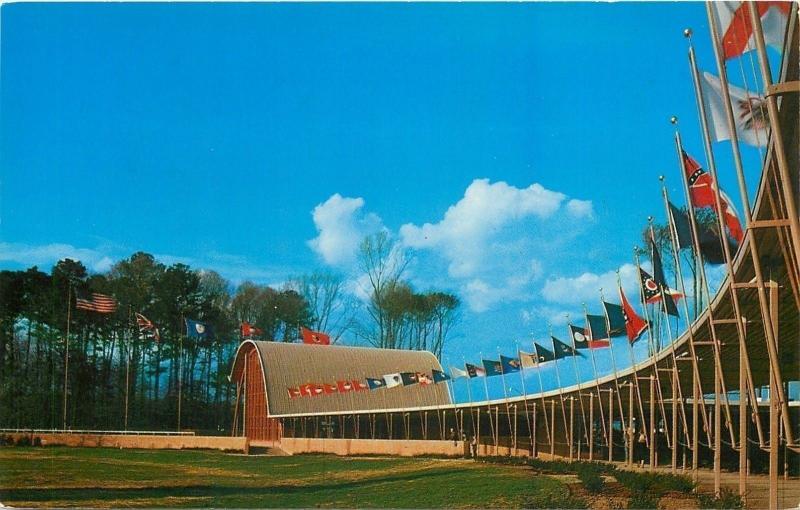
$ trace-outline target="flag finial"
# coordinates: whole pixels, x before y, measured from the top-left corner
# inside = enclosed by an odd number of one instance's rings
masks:
[[[662,182],[663,182],[665,178],[664,175],[659,175],[659,181]]]
[[[685,28],[683,32],[684,37],[688,38],[692,38],[691,37],[693,33],[692,29],[689,27],[690,28]]]
[[[679,120],[677,116],[674,115],[670,117],[670,123],[674,125],[677,125]]]

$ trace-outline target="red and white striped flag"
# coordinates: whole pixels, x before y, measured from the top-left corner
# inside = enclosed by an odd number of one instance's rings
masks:
[[[711,3],[720,32],[721,40],[725,59],[734,58],[754,49],[753,34],[750,13],[750,6],[748,2],[715,1]],[[791,2],[785,1],[761,1],[756,3],[757,12],[761,20],[764,35],[765,43],[781,51],[783,46],[783,40],[791,7]]]
[[[76,297],[76,309],[101,313],[112,313],[116,311],[117,307],[117,302],[113,297],[98,293],[92,293],[90,299]]]

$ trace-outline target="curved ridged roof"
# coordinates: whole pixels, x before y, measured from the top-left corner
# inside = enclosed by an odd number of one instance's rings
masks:
[[[446,384],[414,385],[380,389],[289,398],[287,389],[309,383],[323,383],[334,384],[338,381],[363,380],[368,377],[379,378],[386,374],[401,372],[422,372],[430,375],[433,369],[442,370],[440,363],[431,352],[342,346],[333,345],[327,346],[247,340],[241,344],[235,358],[230,380],[237,380],[243,368],[244,354],[254,347],[259,353],[264,374],[270,416],[325,414],[338,414],[352,412],[395,410],[452,404]]]

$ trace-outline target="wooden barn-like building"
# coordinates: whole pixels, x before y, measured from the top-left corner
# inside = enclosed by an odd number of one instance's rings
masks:
[[[342,346],[327,346],[246,340],[240,346],[235,357],[230,378],[236,385],[236,405],[234,413],[234,430],[249,438],[253,445],[278,442],[284,434],[283,425],[287,418],[337,415],[339,420],[317,420],[314,424],[325,428],[324,433],[339,435],[346,430],[381,426],[381,435],[391,437],[391,423],[378,424],[374,418],[375,413],[394,413],[413,408],[445,406],[452,405],[447,384],[417,384],[369,390],[366,385],[366,378],[381,379],[384,375],[405,372],[431,375],[433,370],[442,370],[440,363],[431,352]]]

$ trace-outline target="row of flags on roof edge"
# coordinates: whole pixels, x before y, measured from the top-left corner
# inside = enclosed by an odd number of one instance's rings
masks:
[[[440,370],[432,369],[430,375],[422,372],[399,372],[373,377],[366,377],[362,379],[340,380],[333,383],[308,383],[301,385],[287,388],[287,392],[290,399],[302,397],[312,397],[321,395],[340,394],[354,391],[375,390],[416,385],[426,386],[451,380],[451,376]]]

